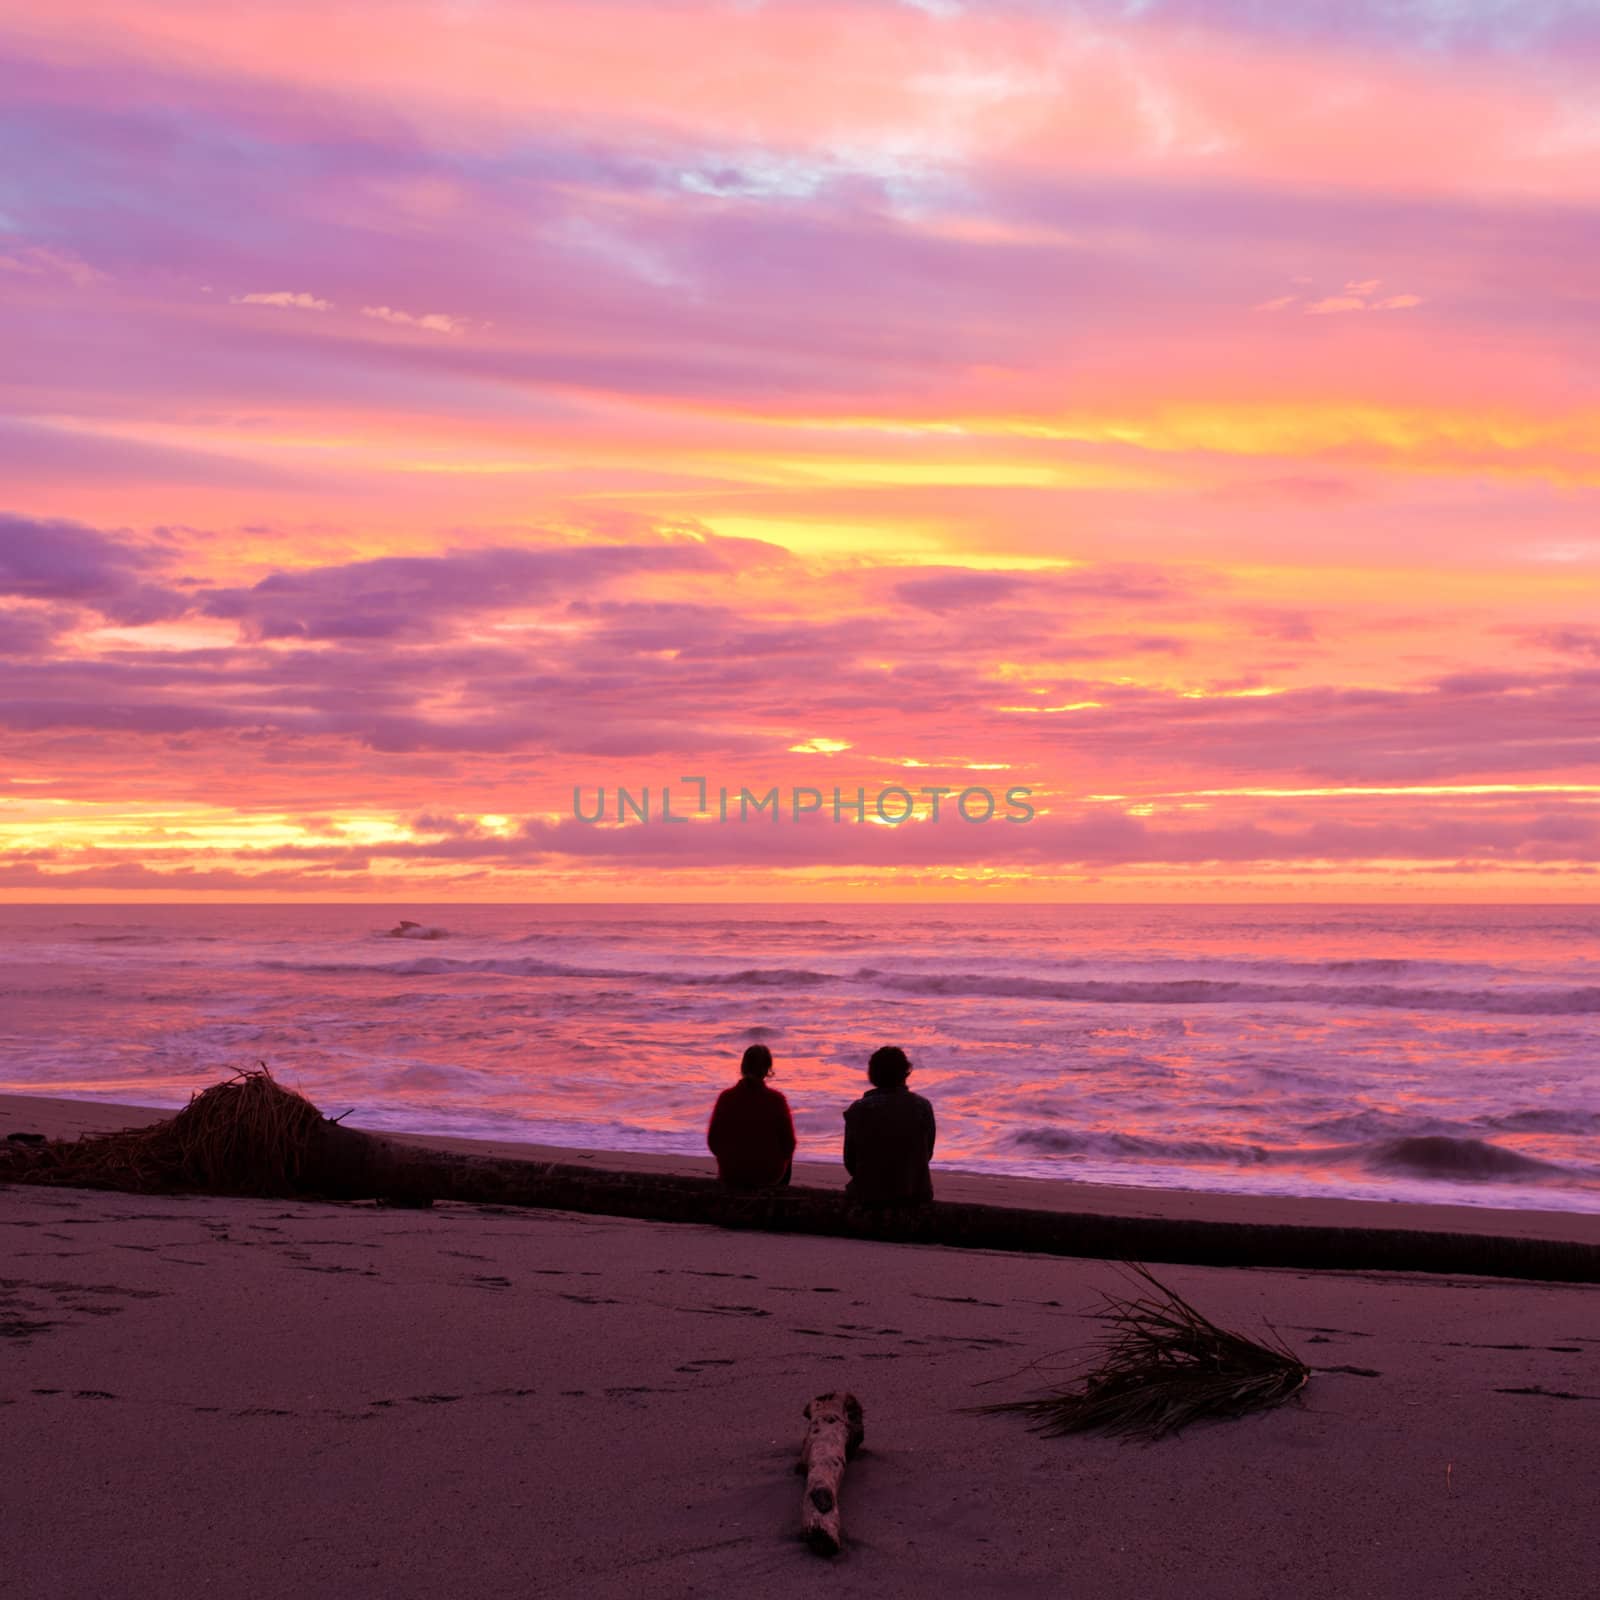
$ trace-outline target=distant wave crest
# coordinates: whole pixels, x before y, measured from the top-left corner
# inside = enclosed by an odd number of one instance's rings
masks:
[[[1061,981],[1045,978],[973,974],[904,974],[872,972],[872,980],[881,987],[903,992],[960,996],[991,995],[1002,998],[1048,999],[1109,1004],[1187,1005],[1218,1004],[1313,1004],[1343,1007],[1376,1007],[1421,1010],[1453,1010],[1526,1015],[1600,1013],[1600,986],[1557,989],[1445,989],[1376,984],[1327,986],[1220,980]]]
[[[531,957],[429,958],[397,963],[327,963],[261,962],[264,968],[321,973],[381,972],[399,976],[440,976],[455,972],[534,978],[545,977],[658,983],[664,986],[801,989],[852,982],[896,993],[938,996],[1036,1000],[1105,1005],[1193,1006],[1208,1005],[1312,1005],[1520,1015],[1600,1014],[1600,985],[1569,988],[1448,988],[1379,984],[1278,984],[1255,981],[1203,979],[1163,980],[1062,979],[1011,974],[894,972],[866,966],[847,975],[801,967],[747,968],[717,972],[692,972],[575,965]]]
[[[1600,1112],[1571,1108],[1546,1107],[1489,1115],[1478,1119],[1483,1125],[1509,1132],[1518,1132],[1593,1135],[1600,1134]]]

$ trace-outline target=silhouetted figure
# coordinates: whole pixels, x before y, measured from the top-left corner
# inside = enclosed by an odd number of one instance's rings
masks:
[[[936,1125],[931,1103],[906,1087],[911,1063],[902,1049],[887,1045],[872,1054],[867,1071],[873,1088],[845,1110],[844,1163],[851,1176],[846,1192],[852,1202],[869,1206],[919,1204],[933,1200],[929,1163],[935,1147]]]
[[[789,1107],[784,1095],[768,1086],[765,1080],[772,1070],[772,1054],[765,1045],[752,1045],[744,1051],[739,1082],[719,1095],[708,1127],[707,1142],[718,1163],[718,1176],[727,1186],[739,1188],[762,1188],[789,1184],[796,1138]]]

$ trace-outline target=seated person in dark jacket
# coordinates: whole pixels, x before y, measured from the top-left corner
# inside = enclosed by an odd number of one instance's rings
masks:
[[[931,1103],[905,1086],[912,1066],[903,1050],[888,1045],[876,1051],[869,1060],[868,1075],[873,1087],[845,1110],[844,1164],[851,1177],[846,1192],[852,1203],[871,1206],[919,1204],[933,1199],[929,1164],[935,1146],[935,1118]]]
[[[706,1142],[718,1161],[718,1178],[732,1188],[762,1188],[789,1184],[796,1138],[787,1098],[764,1082],[772,1070],[772,1054],[765,1045],[753,1045],[743,1053],[740,1082],[720,1093],[709,1124]]]

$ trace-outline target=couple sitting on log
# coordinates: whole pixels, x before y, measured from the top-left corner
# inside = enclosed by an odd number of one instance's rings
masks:
[[[927,1203],[933,1198],[929,1166],[935,1143],[935,1118],[931,1104],[906,1086],[912,1065],[902,1049],[889,1045],[874,1051],[867,1068],[872,1087],[844,1111],[843,1161],[851,1179],[845,1193],[851,1202],[872,1207]],[[731,1188],[748,1189],[780,1187],[790,1183],[796,1138],[787,1099],[766,1082],[772,1071],[772,1055],[765,1045],[752,1045],[743,1053],[740,1082],[719,1095],[708,1130],[708,1144],[718,1163],[718,1177]]]

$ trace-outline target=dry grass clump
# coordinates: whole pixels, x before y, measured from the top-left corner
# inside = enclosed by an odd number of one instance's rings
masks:
[[[972,1408],[985,1413],[1021,1413],[1033,1429],[1051,1437],[1085,1430],[1157,1439],[1198,1421],[1232,1417],[1283,1403],[1305,1386],[1311,1371],[1275,1336],[1266,1344],[1220,1328],[1138,1264],[1129,1264],[1129,1270],[1156,1292],[1133,1298],[1104,1294],[1100,1316],[1112,1329],[1075,1385],[1035,1399],[1006,1402]]]
[[[278,1083],[263,1063],[258,1069],[244,1071],[193,1096],[185,1108],[167,1120],[149,1126],[30,1146],[0,1146],[0,1179],[152,1193],[190,1191],[261,1196],[289,1196],[315,1188],[326,1164],[331,1122],[303,1095]]]

